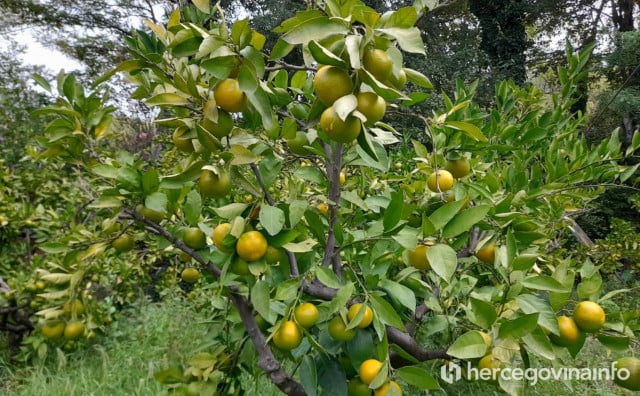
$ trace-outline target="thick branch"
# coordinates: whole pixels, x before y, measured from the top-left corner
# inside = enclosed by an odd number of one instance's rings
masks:
[[[306,395],[301,385],[290,377],[282,368],[280,364],[269,347],[264,336],[260,330],[256,322],[249,302],[241,295],[236,287],[228,286],[230,292],[229,297],[236,307],[247,331],[259,355],[259,365],[268,375],[273,384],[285,393],[292,396],[302,396]],[[218,280],[221,276],[221,271],[212,263],[207,261],[194,250],[185,245],[184,242],[169,233],[165,228],[134,211],[126,208],[125,214],[145,225],[147,229],[161,236],[169,241],[176,247],[190,255],[204,268]]]
[[[340,197],[341,191],[339,182],[340,178],[341,165],[343,150],[343,144],[337,144],[335,150],[331,150],[329,145],[325,143],[325,152],[327,155],[327,159],[325,162],[326,173],[330,184],[328,197],[331,202],[329,209],[329,227],[324,255],[322,263],[323,266],[329,266],[331,263],[334,273],[340,278],[341,276],[341,263],[339,255],[335,255],[336,247],[336,242],[334,229],[337,223]]]

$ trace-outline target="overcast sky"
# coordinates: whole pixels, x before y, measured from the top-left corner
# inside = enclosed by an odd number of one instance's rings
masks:
[[[29,31],[24,31],[16,34],[16,40],[27,47],[26,52],[19,57],[26,63],[36,65],[42,65],[49,69],[52,72],[56,73],[63,68],[67,72],[80,69],[81,67],[80,63],[72,59],[57,51],[46,48],[35,40]]]

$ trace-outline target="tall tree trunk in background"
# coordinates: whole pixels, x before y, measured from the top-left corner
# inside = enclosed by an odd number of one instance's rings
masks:
[[[573,96],[575,100],[571,107],[572,114],[577,115],[579,111],[582,114],[586,113],[589,96],[588,78],[586,79],[582,79],[578,84],[575,92]],[[578,50],[582,50],[592,43],[596,41],[597,37],[598,28],[600,25],[600,21],[606,0],[602,0],[597,10],[590,28],[585,37],[580,44]]]
[[[481,45],[482,50],[489,56],[493,72],[498,74],[500,79],[513,79],[518,85],[523,85],[526,80],[525,52],[528,46],[524,24],[525,10],[525,5],[522,0],[495,0],[491,1],[479,0],[469,0],[470,10],[480,23],[482,40]]]
[[[634,0],[611,0],[612,16],[613,21],[617,31],[621,32],[632,31],[634,30],[634,25],[633,14],[635,3],[634,5]]]

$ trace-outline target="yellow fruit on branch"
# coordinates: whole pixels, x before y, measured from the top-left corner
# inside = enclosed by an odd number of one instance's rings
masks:
[[[416,268],[423,270],[429,270],[431,267],[427,257],[427,251],[429,247],[425,245],[419,245],[413,250],[409,252],[409,264]]]
[[[273,341],[276,346],[277,347],[283,350],[291,350],[299,346],[302,339],[302,335],[297,325],[292,321],[284,321],[280,326],[273,336]]]
[[[71,321],[66,324],[64,331],[64,338],[68,340],[74,340],[82,336],[85,330],[85,324],[79,321]]]
[[[329,107],[322,113],[319,124],[322,130],[333,140],[340,143],[349,143],[355,140],[361,132],[361,123],[359,119],[350,115],[346,117],[345,121],[342,121],[333,107]]]
[[[617,370],[614,380],[616,384],[624,388],[634,391],[640,391],[640,359],[633,357],[624,357],[619,359],[614,363]]]
[[[132,235],[126,234],[122,234],[117,238],[112,241],[111,246],[121,253],[131,251],[135,244],[135,240]]]
[[[565,347],[570,347],[574,345],[578,344],[583,336],[581,332],[577,326],[573,318],[565,316],[558,316],[559,336],[552,333],[550,335],[550,340],[557,345]]]
[[[313,81],[313,86],[319,100],[327,106],[331,106],[338,98],[352,93],[354,87],[351,78],[346,70],[333,66],[324,66],[317,71]]]
[[[457,179],[465,176],[469,174],[471,169],[469,160],[465,157],[455,159],[449,159],[446,164],[445,169],[451,173],[453,177]]]
[[[363,56],[363,67],[376,78],[379,82],[387,81],[392,73],[393,63],[390,57],[386,53],[386,52],[380,49],[368,49]]]
[[[403,89],[406,85],[407,81],[407,77],[406,72],[402,69],[401,69],[398,74],[397,76],[392,72],[389,77],[389,78],[385,83],[386,85],[390,85],[390,86],[399,90]]]
[[[391,389],[395,389],[393,394],[398,396],[402,396],[402,390],[398,383],[394,381],[389,381],[384,384],[380,387],[374,391],[374,396],[386,396],[390,394]]]
[[[475,256],[477,258],[481,261],[488,263],[493,264],[495,260],[495,255],[496,245],[495,241],[491,241],[476,251]]]
[[[603,326],[606,320],[606,316],[602,307],[598,304],[592,301],[582,301],[576,305],[573,315],[573,318],[578,328],[588,333],[594,333],[599,331]]]
[[[321,202],[322,203],[318,203],[317,206],[318,211],[324,215],[327,215],[329,212],[329,207],[327,203]]]
[[[236,245],[236,251],[242,259],[248,262],[256,261],[264,257],[267,251],[268,245],[267,241],[263,234],[257,231],[249,231],[242,234],[239,238]]]
[[[315,305],[311,303],[306,302],[297,306],[294,310],[294,318],[297,323],[301,326],[305,328],[309,328],[315,325],[319,318],[319,312]]]
[[[222,110],[218,111],[217,123],[208,119],[204,119],[201,126],[212,134],[219,139],[221,139],[229,135],[232,130],[234,125],[233,120],[229,113]]]
[[[383,366],[382,362],[376,359],[370,359],[363,361],[359,368],[359,375],[362,382],[368,385],[371,384],[378,374]]]
[[[225,238],[229,233],[231,229],[230,223],[221,223],[215,227],[213,233],[212,238],[214,246],[219,250],[226,253],[230,253],[234,251],[228,249],[223,246],[223,242]]]
[[[211,198],[222,198],[229,194],[232,188],[230,173],[225,170],[220,170],[218,174],[206,169],[201,172],[201,174],[198,182],[199,190],[203,196]]]
[[[172,140],[177,149],[183,152],[189,153],[194,152],[194,147],[192,142],[192,138],[185,138],[184,135],[190,131],[184,127],[178,127],[172,135]]]
[[[454,183],[454,178],[452,174],[448,171],[444,169],[440,169],[430,175],[427,180],[427,185],[429,189],[434,192],[444,192],[449,190],[453,187]]]
[[[347,325],[340,316],[336,316],[332,318],[328,325],[328,331],[330,336],[334,339],[340,341],[350,341],[355,337],[356,333],[354,329],[346,329]]]
[[[372,323],[373,319],[373,313],[372,309],[368,306],[364,305],[361,303],[356,303],[351,306],[348,311],[347,316],[350,322],[355,318],[362,308],[364,307],[364,313],[360,322],[356,327],[363,329],[367,327]]]
[[[189,247],[196,250],[204,248],[206,245],[206,237],[203,231],[196,227],[192,227],[185,230],[183,238],[184,243]]]
[[[383,98],[372,92],[361,92],[357,94],[357,110],[361,112],[366,118],[365,126],[370,126],[381,120],[384,116],[386,109],[386,103]]]
[[[200,278],[200,273],[197,269],[192,267],[188,267],[183,270],[181,274],[181,277],[183,281],[189,283],[193,283],[197,282]]]
[[[65,326],[64,322],[56,320],[57,321],[49,321],[44,324],[41,329],[41,333],[45,338],[53,340],[61,338],[64,332]]]
[[[224,110],[230,112],[242,112],[246,107],[246,102],[247,100],[246,95],[240,88],[237,80],[229,78],[221,81],[217,84],[214,90],[214,97],[217,104],[220,107]]]

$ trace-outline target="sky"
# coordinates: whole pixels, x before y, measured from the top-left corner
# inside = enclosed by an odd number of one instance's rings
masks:
[[[82,67],[79,62],[72,59],[57,51],[46,48],[35,40],[30,31],[26,30],[17,34],[16,38],[19,43],[25,45],[27,48],[25,53],[21,54],[20,59],[22,59],[24,63],[36,65],[43,65],[52,72],[56,74],[63,68],[67,72],[81,69]]]

